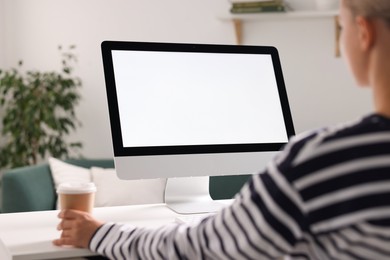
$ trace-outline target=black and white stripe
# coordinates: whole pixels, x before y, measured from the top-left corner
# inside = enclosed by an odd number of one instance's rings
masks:
[[[372,115],[352,124],[324,129],[294,137],[281,153],[272,161],[262,173],[254,176],[243,188],[231,206],[195,225],[180,225],[174,224],[156,229],[144,229],[109,223],[100,228],[96,233],[90,243],[90,249],[113,259],[272,259],[287,255],[292,259],[390,259],[390,120],[378,115]]]

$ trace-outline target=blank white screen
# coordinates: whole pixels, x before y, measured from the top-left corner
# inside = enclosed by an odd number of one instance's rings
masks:
[[[164,52],[132,51],[112,51],[114,71],[123,144],[124,147],[170,146],[191,145],[277,143],[287,142],[288,138],[284,122],[271,55],[206,53]]]

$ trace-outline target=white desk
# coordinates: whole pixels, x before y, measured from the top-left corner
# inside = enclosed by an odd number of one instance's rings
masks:
[[[57,247],[51,244],[53,239],[60,237],[60,232],[55,229],[60,220],[57,217],[58,211],[43,211],[39,212],[14,213],[10,214],[0,214],[0,260],[55,259],[95,255],[87,249],[83,249],[68,247]],[[99,220],[134,224],[132,225],[153,227],[173,222],[176,216],[181,216],[167,208],[165,204],[151,204],[146,205],[100,208],[95,208],[93,213]]]

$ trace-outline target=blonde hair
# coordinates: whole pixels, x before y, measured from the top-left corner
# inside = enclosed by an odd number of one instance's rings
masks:
[[[344,0],[345,5],[352,11],[354,15],[360,15],[368,17],[378,18],[383,19],[390,27],[390,0]]]

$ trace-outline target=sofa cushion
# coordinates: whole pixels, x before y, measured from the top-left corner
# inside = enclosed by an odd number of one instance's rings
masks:
[[[44,165],[28,166],[10,170],[4,173],[2,180],[2,194],[3,192],[2,200],[3,198],[2,213],[21,212],[30,211],[51,210],[55,208],[55,192],[49,166],[46,164]]]
[[[90,171],[89,169],[73,165],[51,157],[48,160],[55,186],[55,190],[57,190],[58,186],[62,183],[71,182],[75,182],[86,183],[91,182],[91,178]]]
[[[164,194],[166,182],[166,179],[125,180],[121,180],[117,177],[115,169],[106,169],[95,167],[91,167],[92,180],[97,188],[95,199],[95,207],[141,204],[156,203],[163,203],[164,199]]]
[[[48,160],[54,182],[55,191],[61,183],[70,182],[76,182],[85,183],[94,182],[97,188],[97,191],[95,197],[95,207],[114,206],[155,203],[162,203],[164,200],[164,192],[166,183],[166,179],[136,180],[121,180],[117,177],[115,169],[111,168],[106,169],[99,167],[84,168],[53,158],[49,158]],[[57,201],[57,208],[59,208]]]

